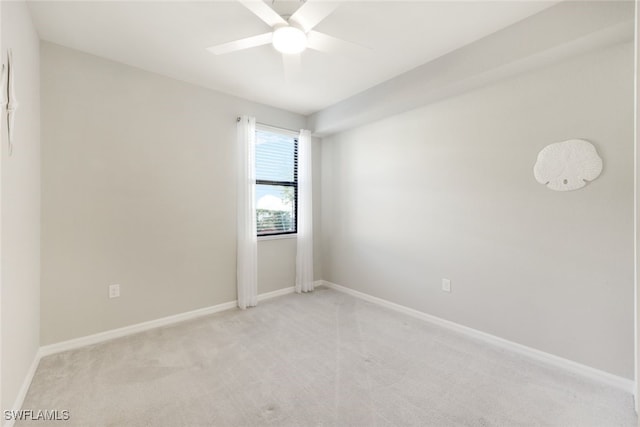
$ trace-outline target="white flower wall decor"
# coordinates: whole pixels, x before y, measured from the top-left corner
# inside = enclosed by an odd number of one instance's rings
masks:
[[[544,184],[550,189],[557,191],[567,191],[579,189],[585,186],[587,182],[595,180],[602,172],[603,163],[595,148],[590,142],[580,139],[574,139],[551,144],[542,149],[538,155],[534,168],[534,176],[539,183]]]

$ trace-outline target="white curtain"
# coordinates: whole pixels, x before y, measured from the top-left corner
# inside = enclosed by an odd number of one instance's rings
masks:
[[[301,130],[298,142],[298,215],[297,242],[296,271],[296,278],[295,289],[297,293],[313,291],[314,287],[313,258],[313,216],[312,193],[312,160],[311,133],[307,130]]]
[[[243,309],[257,305],[257,236],[255,202],[255,134],[256,122],[254,117],[242,116],[237,121],[237,142],[236,147],[237,159],[237,299],[239,308]]]

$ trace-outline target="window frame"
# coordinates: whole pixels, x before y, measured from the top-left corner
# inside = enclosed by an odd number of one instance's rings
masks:
[[[299,145],[299,134],[293,131],[288,130],[262,124],[256,123],[255,134],[255,143],[257,146],[257,132],[263,131],[282,135],[293,139],[294,143],[294,181],[284,181],[262,180],[256,178],[255,183],[256,187],[259,185],[269,185],[276,186],[293,187],[294,191],[294,230],[278,232],[261,233],[257,230],[256,234],[259,239],[280,238],[285,238],[289,236],[293,237],[297,234],[298,224],[298,167]],[[257,205],[256,207],[256,216],[257,214]]]

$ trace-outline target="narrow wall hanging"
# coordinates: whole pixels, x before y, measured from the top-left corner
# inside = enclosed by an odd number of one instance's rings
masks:
[[[544,184],[550,189],[557,191],[567,191],[574,190],[584,187],[588,181],[594,181],[602,172],[603,163],[595,148],[590,142],[580,139],[574,139],[551,144],[542,149],[538,155],[534,170],[534,176],[539,183]]]
[[[18,107],[18,103],[15,96],[15,89],[14,85],[15,73],[12,57],[12,50],[8,49],[7,53],[6,78],[7,83],[6,86],[6,94],[8,101],[6,104],[7,112],[7,126],[9,149],[9,155],[11,155],[13,151],[13,138],[15,131],[14,127],[15,117],[15,113]]]
[[[0,114],[2,114],[3,110],[6,106],[8,101],[7,96],[7,66],[3,62],[2,66],[0,82]],[[2,130],[2,120],[0,120],[0,130]]]

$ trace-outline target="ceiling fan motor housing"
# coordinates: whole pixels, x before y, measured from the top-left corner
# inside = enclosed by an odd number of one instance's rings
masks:
[[[307,46],[307,36],[302,30],[294,26],[288,25],[290,26],[284,26],[274,29],[272,43],[276,50],[284,54],[298,54],[305,50]]]

